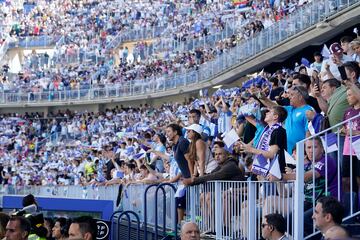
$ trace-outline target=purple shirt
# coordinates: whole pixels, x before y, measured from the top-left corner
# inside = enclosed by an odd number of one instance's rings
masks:
[[[328,190],[326,191],[330,192],[331,196],[337,198],[338,192],[338,179],[337,164],[336,160],[333,159],[329,157],[327,157],[327,168],[326,170],[325,162],[326,160],[324,155],[321,160],[316,162],[314,166],[316,171],[321,175],[321,177],[325,179],[325,176],[327,176],[327,180]]]

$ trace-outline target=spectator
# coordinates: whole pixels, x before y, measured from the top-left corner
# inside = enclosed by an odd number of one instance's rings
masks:
[[[7,240],[27,240],[30,232],[31,225],[29,221],[25,218],[21,216],[12,216],[7,224],[6,228],[6,232],[5,236]]]
[[[335,198],[331,197],[321,197],[317,202],[314,213],[312,217],[313,220],[317,229],[319,229],[323,235],[323,239],[347,239],[349,236],[346,230],[340,226],[342,222],[344,211],[343,207]]]
[[[152,144],[155,151],[159,151],[160,152],[165,153],[166,149],[165,145],[166,143],[166,136],[161,133],[155,133],[153,137],[153,144]],[[155,165],[154,166],[158,172],[164,172],[164,164],[163,159],[162,159],[155,155],[151,155],[150,153],[150,162]]]
[[[49,217],[45,218],[44,219],[44,226],[46,229],[47,230],[46,239],[49,240],[53,239],[52,234],[52,230],[54,226],[54,222],[52,218],[47,218]]]
[[[210,154],[209,148],[207,148],[206,143],[201,139],[201,135],[203,131],[202,127],[198,124],[193,124],[188,127],[185,127],[186,131],[187,129],[187,134],[188,138],[191,142],[189,146],[189,150],[187,155],[186,156],[191,174],[193,176],[198,176],[196,175],[203,176],[205,173],[207,156],[211,155]]]
[[[288,238],[285,234],[286,230],[286,222],[284,218],[281,214],[273,213],[275,214],[269,214],[265,216],[262,225],[261,223],[262,229],[262,237],[267,240],[288,240]]]
[[[348,80],[354,83],[360,82],[360,69],[359,62],[354,61],[344,62],[343,66],[345,69],[347,80]]]
[[[236,160],[229,156],[229,153],[223,148],[217,148],[215,151],[215,159],[218,163],[219,166],[213,170],[214,171],[209,174],[204,176],[197,177],[193,177],[188,179],[184,179],[183,182],[186,185],[196,185],[207,182],[207,181],[222,180],[240,181],[244,179],[244,174],[240,168],[239,169],[238,164]]]
[[[96,239],[97,233],[97,228],[96,221],[91,217],[87,216],[84,216],[73,219],[73,220],[69,228],[68,234],[69,236],[69,240],[75,239],[94,240]]]
[[[215,104],[216,109],[219,114],[218,123],[218,132],[221,133],[225,133],[231,130],[232,125],[231,124],[232,113],[230,109],[229,110],[230,105],[226,102],[225,101],[223,97],[221,96],[220,98]]]
[[[354,53],[350,45],[350,44],[354,39],[350,36],[344,36],[340,38],[340,41],[341,47],[343,50],[344,54],[345,54],[350,57],[353,58],[353,55]]]
[[[198,226],[197,225],[197,224],[191,222],[187,222],[182,226],[180,238],[182,239],[180,240],[200,240],[200,231]]]
[[[54,227],[52,229],[52,237],[57,240],[64,240],[69,238],[68,231],[69,233],[69,221],[65,218],[64,218],[60,217],[62,218],[57,218],[55,221]]]
[[[191,109],[189,112],[188,120],[188,124],[190,125],[194,124],[198,124],[202,127],[202,131],[201,135],[203,140],[206,142],[208,138],[210,135],[210,130],[208,126],[201,124],[200,125],[201,115],[201,111],[197,109]]]
[[[321,88],[321,95],[316,87],[314,89],[316,98],[318,99],[319,105],[323,112],[326,113],[325,117],[327,118],[328,124],[324,129],[329,128],[327,127],[332,127],[341,122],[343,118],[345,110],[349,108],[348,103],[346,99],[346,87],[340,84],[340,82],[335,79],[329,79],[324,81]],[[340,134],[340,140],[338,144],[339,150],[341,153],[343,150],[344,136]],[[338,153],[332,153],[332,158],[337,159],[338,157]],[[331,130],[336,133],[339,129],[335,128]],[[340,153],[340,158],[339,160],[342,165],[342,156]]]
[[[9,215],[8,215],[4,213],[0,212],[0,239],[3,239],[5,237],[6,231],[6,227],[8,223],[10,218]]]
[[[314,60],[316,60],[310,65],[311,66],[309,67],[314,69],[319,73],[321,70],[323,58],[320,52],[316,52],[312,55],[314,56]]]
[[[244,152],[248,153],[255,154],[255,158],[253,166],[253,171],[257,174],[262,176],[266,176],[268,169],[263,169],[265,164],[266,165],[275,159],[276,155],[278,158],[281,173],[285,173],[285,159],[284,150],[286,150],[286,145],[287,141],[286,130],[282,126],[282,122],[284,122],[287,117],[287,112],[283,107],[279,106],[273,106],[266,114],[265,120],[264,120],[267,124],[261,135],[261,136],[256,148],[252,147],[251,144],[241,144],[240,148],[242,148]],[[256,166],[254,165],[256,160]],[[264,163],[264,165],[261,164]]]
[[[166,131],[167,140],[173,144],[173,155],[176,162],[180,170],[182,177],[186,179],[191,178],[191,174],[185,155],[188,151],[189,145],[189,141],[182,136],[182,131],[180,126],[176,124],[171,124],[167,126]],[[184,218],[185,212],[186,199],[186,195],[184,194],[183,196],[176,198],[177,205],[178,217],[179,221],[180,221]]]
[[[352,50],[353,51],[352,60],[358,63],[360,63],[360,40],[359,38],[354,40],[350,43],[350,46]]]
[[[358,118],[350,122],[346,123],[342,129],[342,131],[345,135],[345,139],[344,146],[343,155],[342,174],[343,188],[345,192],[354,191],[352,192],[357,192],[359,197],[360,185],[360,166],[359,161],[355,153],[354,148],[349,145],[353,142],[360,138],[360,119]],[[347,90],[347,100],[350,106],[345,112],[344,115],[343,121],[345,121],[360,114],[360,99],[356,98],[355,92],[351,88]],[[353,189],[350,189],[350,181],[353,181]],[[359,86],[359,84],[356,85]],[[352,179],[349,178],[352,177]]]
[[[296,142],[300,141],[305,138],[306,133],[308,129],[308,124],[306,116],[306,111],[313,110],[310,106],[306,104],[309,95],[307,89],[301,86],[294,86],[288,91],[290,102],[290,106],[285,106],[287,113],[287,117],[285,121],[284,128],[286,129],[287,139],[287,151],[292,152],[295,146]],[[262,97],[261,100],[263,104],[269,107],[276,104],[265,97]]]
[[[314,140],[310,140],[306,141],[305,146],[306,158],[304,169],[304,182],[305,180],[304,191],[305,198],[304,207],[304,223],[305,225],[304,230],[306,234],[311,233],[312,229],[311,217],[310,217],[313,211],[312,207],[314,202],[321,197],[325,196],[326,192],[329,192],[331,196],[336,197],[338,196],[337,168],[337,165],[335,160],[329,157],[325,156],[323,147],[321,139],[317,136]],[[284,180],[295,180],[295,173],[288,173],[284,175]],[[315,176],[315,179],[312,178]]]
[[[175,124],[171,124],[167,126],[166,131],[167,140],[173,144],[173,150],[175,159],[178,165],[182,175],[185,178],[190,178],[191,174],[186,160],[185,155],[188,151],[189,141],[185,139],[182,135],[181,127],[179,125]]]
[[[353,60],[348,56],[343,54],[344,52],[339,43],[332,43],[329,48],[331,54],[331,59],[330,59],[323,61],[320,74],[321,75],[321,79],[324,81],[331,78],[335,78],[340,81],[341,79],[341,75],[338,69],[338,67],[342,65],[344,63]]]
[[[283,94],[284,90],[284,88],[279,86],[279,80],[275,77],[274,77],[269,80],[269,81],[272,85],[271,91],[270,94],[270,100],[275,101],[277,97],[279,97]]]
[[[293,86],[302,86],[306,88],[308,92],[308,94],[310,94],[311,90],[310,85],[311,87],[311,80],[309,76],[304,74],[298,74],[293,77],[292,87]],[[317,99],[312,96],[309,95],[307,101],[307,104],[313,108],[316,112],[316,113],[320,113],[321,111]]]

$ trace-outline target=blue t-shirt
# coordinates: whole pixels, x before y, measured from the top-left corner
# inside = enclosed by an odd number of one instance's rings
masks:
[[[187,161],[184,155],[188,152],[189,142],[188,140],[181,136],[178,141],[173,147],[174,157],[180,170],[183,177],[186,178],[190,178],[191,176]]]
[[[261,137],[261,135],[265,127],[263,123],[262,125],[261,123],[257,121],[256,126],[256,130],[255,135],[253,141],[253,147],[255,147],[256,148]]]
[[[286,129],[287,137],[287,150],[290,154],[291,153],[295,147],[297,142],[302,140],[304,139],[306,135],[306,131],[308,130],[308,121],[306,117],[306,111],[310,110],[314,110],[313,109],[312,107],[308,105],[304,105],[304,106],[297,108],[292,107],[294,106],[284,106],[288,114],[288,115],[285,121],[285,125],[284,128]]]

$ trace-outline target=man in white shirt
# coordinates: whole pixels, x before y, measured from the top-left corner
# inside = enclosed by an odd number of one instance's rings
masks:
[[[324,60],[322,64],[320,75],[321,75],[321,79],[324,81],[331,78],[335,78],[341,81],[341,75],[338,69],[338,67],[342,65],[344,63],[353,60],[348,56],[343,54],[343,50],[339,43],[334,42],[336,43],[331,44],[329,49],[331,54],[331,55],[330,59]]]

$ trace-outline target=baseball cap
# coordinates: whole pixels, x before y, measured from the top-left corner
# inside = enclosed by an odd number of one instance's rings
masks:
[[[332,44],[331,44],[329,49],[331,54],[339,54],[343,53],[343,50],[340,44],[336,42]]]
[[[203,128],[198,124],[193,124],[187,127],[184,128],[187,130],[192,130],[198,133],[199,134],[201,134],[203,132]]]

